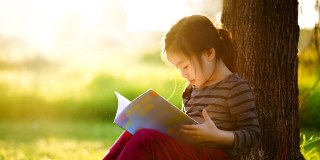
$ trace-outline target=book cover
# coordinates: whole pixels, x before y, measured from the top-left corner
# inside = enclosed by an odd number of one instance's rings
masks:
[[[142,128],[148,128],[157,130],[163,133],[178,139],[181,139],[193,143],[185,137],[179,132],[181,125],[186,124],[197,124],[197,122],[190,117],[184,113],[153,90],[149,90],[136,98],[131,102],[120,94],[116,92],[118,100],[118,107],[114,122],[122,128],[133,134],[137,131]]]

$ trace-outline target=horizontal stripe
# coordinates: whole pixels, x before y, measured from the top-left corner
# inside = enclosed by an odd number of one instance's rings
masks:
[[[191,116],[197,116],[202,117],[202,112],[189,112],[188,115]]]
[[[256,115],[255,111],[250,111],[252,112],[245,112],[241,114],[239,114],[236,116],[234,116],[238,119],[237,120],[241,121],[247,118],[256,117],[258,116]]]
[[[233,88],[230,87],[216,87],[214,88],[210,89],[212,90],[229,90]]]
[[[237,129],[251,129],[255,131],[258,131],[254,129],[256,129],[256,126],[259,126],[259,123],[256,123],[256,120],[254,120],[249,123],[253,123],[251,124],[247,124],[247,122],[245,123],[237,123],[237,125],[239,128]]]
[[[196,103],[192,104],[187,104],[187,107],[194,106],[209,106],[207,105],[218,106],[223,107],[223,105],[212,103]]]
[[[253,119],[250,121],[242,121],[244,122],[237,121],[237,125],[243,128],[244,126],[245,128],[249,126],[250,127],[251,126],[255,126],[259,125],[258,119]]]
[[[230,119],[224,119],[224,120],[216,118],[211,118],[212,120],[217,121],[231,122],[234,122],[234,120]]]
[[[206,110],[207,112],[211,112],[219,114],[228,115],[230,114],[228,114],[229,112],[230,111],[222,110],[214,110],[210,108],[207,107]]]
[[[252,95],[250,94],[252,93],[248,93],[244,94],[240,96],[238,96],[238,97],[231,100],[229,100],[227,101],[231,108],[242,106],[243,107],[245,107],[252,108],[249,106],[253,105],[254,107],[254,99]],[[243,102],[247,102],[248,103],[243,103]],[[246,101],[247,100],[249,101]]]
[[[225,97],[229,96],[230,92],[230,90],[206,90],[199,92],[200,91],[196,91],[192,92],[191,97],[191,98],[193,97],[207,95],[214,95],[223,96],[227,96]]]
[[[247,81],[242,81],[240,82],[239,82],[232,86],[232,89],[244,84],[246,84],[246,87],[248,85]]]
[[[255,110],[255,108],[246,108],[240,112],[238,112],[232,115],[236,116],[240,114],[243,114],[247,112],[254,112]]]
[[[191,97],[194,98],[216,98],[227,99],[230,97],[219,95],[198,95],[200,96]]]
[[[241,123],[242,122],[252,121],[251,120],[259,118],[256,116],[253,117],[249,117],[238,121]]]
[[[247,90],[244,90],[240,92],[230,96],[229,99],[231,99],[236,98],[236,97],[246,93],[251,93],[251,90],[249,89],[245,89]]]
[[[240,112],[245,111],[243,110],[254,108],[255,110],[255,106],[254,101],[250,101],[252,102],[245,103],[232,108],[228,108],[230,109],[230,113],[233,115],[235,115]]]
[[[208,112],[212,111],[215,112],[224,113],[230,115],[230,111],[229,108],[224,107],[226,106],[219,106],[209,105],[209,106],[205,108]]]
[[[249,99],[247,99],[240,102],[231,106],[231,108],[236,107],[240,105],[246,103],[251,102],[255,99],[251,98]]]
[[[206,109],[209,116],[215,123],[218,128],[224,130],[233,132],[235,136],[233,149],[238,149],[250,147],[257,143],[261,133],[259,126],[259,122],[257,114],[255,108],[254,97],[251,89],[249,85],[248,81],[242,79],[236,74],[227,77],[226,79],[215,84],[202,89],[196,89],[189,86],[186,89],[186,91],[183,95],[184,108],[187,114],[200,123],[204,122],[202,111],[204,109]]]
[[[226,105],[226,101],[228,98],[228,97],[216,95],[200,95],[194,98],[193,96],[191,99],[190,99],[188,103],[194,103],[195,101],[200,102],[200,101],[206,103],[210,104],[209,103],[211,102],[220,101],[225,105]]]

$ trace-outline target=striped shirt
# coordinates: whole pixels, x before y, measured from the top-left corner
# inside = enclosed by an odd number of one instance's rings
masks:
[[[258,119],[255,109],[255,105],[253,95],[251,90],[247,81],[242,79],[236,74],[231,74],[223,80],[213,85],[200,89],[194,88],[189,85],[185,90],[183,94],[183,103],[184,105],[183,110],[190,116],[198,122],[201,123],[204,121],[202,114],[202,110],[205,108],[209,115],[219,129],[233,132],[235,137],[234,142],[234,146],[230,151],[233,155],[238,150],[242,148],[248,148],[254,146],[258,142],[260,135],[260,131]]]

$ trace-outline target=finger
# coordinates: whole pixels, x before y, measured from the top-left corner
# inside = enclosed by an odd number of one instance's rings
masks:
[[[203,116],[205,121],[211,121],[211,119],[208,114],[206,110],[204,109],[202,110],[202,114]]]
[[[181,128],[187,130],[195,130],[199,128],[198,125],[182,125]]]
[[[187,130],[181,129],[180,132],[184,134],[189,136],[194,137],[199,134],[196,133],[198,132],[197,131],[193,130]]]

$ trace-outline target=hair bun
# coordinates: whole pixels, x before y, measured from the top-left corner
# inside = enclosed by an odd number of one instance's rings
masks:
[[[226,39],[230,39],[231,41],[232,37],[232,34],[228,31],[224,29],[218,29],[218,33],[220,37],[221,41],[225,41]]]

